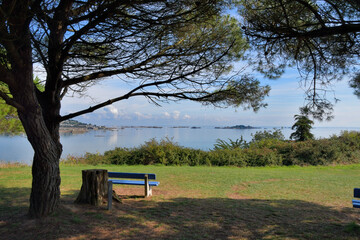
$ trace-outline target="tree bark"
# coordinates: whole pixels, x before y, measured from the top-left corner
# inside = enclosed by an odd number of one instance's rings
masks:
[[[32,169],[32,173],[33,177],[32,182],[32,189],[30,197],[30,204],[29,213],[30,217],[42,218],[48,215],[54,211],[58,206],[60,202],[60,176],[59,161],[62,151],[62,147],[58,134],[58,128],[48,130],[43,117],[42,110],[39,105],[37,107],[31,104],[27,106],[28,111],[21,113],[19,111],[19,116],[22,122],[28,138],[34,150],[34,155]],[[34,103],[34,99],[29,98],[28,102]]]
[[[38,218],[47,216],[55,210],[59,206],[60,202],[60,185],[61,181],[60,177],[59,160],[58,154],[53,152],[49,152],[46,156],[36,152],[33,161],[32,172],[33,178],[32,185],[32,189],[30,199],[30,205],[29,212],[30,216]]]
[[[79,194],[75,202],[80,203],[90,204],[96,206],[100,206],[104,200],[107,196],[107,190],[108,174],[107,170],[99,169],[93,169],[89,170],[82,170],[82,186]]]
[[[16,41],[10,41],[7,51],[8,56],[11,67],[11,73],[12,79],[8,81],[8,85],[13,97],[13,101],[17,103],[18,114],[30,143],[34,151],[32,170],[33,179],[30,200],[29,215],[36,218],[45,217],[54,211],[58,206],[60,202],[60,178],[59,161],[62,151],[59,134],[59,121],[60,103],[58,98],[54,97],[58,93],[50,94],[37,90],[33,81],[33,69],[32,52],[30,32],[28,26],[30,22],[27,16],[28,7],[26,2],[17,1],[15,6],[18,13],[17,17],[8,21],[15,23],[10,25],[15,36],[18,36]],[[45,108],[44,102],[50,102],[49,107]]]

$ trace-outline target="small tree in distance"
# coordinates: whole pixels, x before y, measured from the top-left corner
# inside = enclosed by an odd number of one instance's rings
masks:
[[[308,118],[307,113],[306,115],[306,110],[302,109],[301,110],[301,114],[299,115],[294,115],[294,117],[296,121],[294,125],[292,126],[292,130],[295,130],[295,132],[290,135],[290,139],[293,139],[297,141],[305,141],[310,139],[314,139],[314,136],[310,131],[314,122]]]

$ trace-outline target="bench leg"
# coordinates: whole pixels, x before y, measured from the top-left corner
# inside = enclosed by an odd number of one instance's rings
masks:
[[[145,197],[153,196],[152,195],[152,189],[150,185],[149,187],[149,182],[148,175],[145,175]]]
[[[150,185],[149,188],[148,196],[152,196],[152,187]]]
[[[110,181],[108,181],[108,204],[107,209],[110,210],[111,210],[112,204],[112,195],[113,183]]]

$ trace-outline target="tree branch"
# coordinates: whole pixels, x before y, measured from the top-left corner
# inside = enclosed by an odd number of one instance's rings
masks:
[[[88,18],[94,17],[89,23],[77,30],[73,36],[72,36],[68,39],[67,40],[65,44],[66,48],[62,51],[62,58],[66,58],[67,54],[73,46],[77,40],[92,28],[94,28],[96,25],[105,20],[108,15],[108,11],[104,11],[104,9],[108,8],[109,9],[115,9],[122,3],[119,1],[114,1],[113,3],[105,7],[100,7],[95,11],[88,15]]]
[[[77,78],[75,78],[64,81],[62,86],[65,87],[72,85],[97,79],[125,73],[130,73],[134,71],[136,69],[147,64],[148,63],[154,61],[155,59],[163,57],[166,51],[169,49],[173,48],[181,42],[183,40],[181,40],[177,42],[177,43],[162,50],[158,53],[151,57],[139,63],[127,68],[107,71],[103,71],[91,74]],[[183,74],[171,80],[165,80],[166,83],[182,78],[182,77],[194,74],[207,68],[213,64],[217,62],[226,55],[233,46],[235,42],[235,39],[226,50],[219,57],[205,65],[186,74]],[[158,85],[160,84],[156,84],[154,85]]]
[[[337,35],[338,34],[345,34],[357,32],[360,32],[360,24],[346,24],[344,25],[337,26],[331,27],[327,27],[319,29],[309,31],[301,32],[297,31],[285,32],[281,33],[277,32],[274,36],[269,36],[257,34],[254,34],[246,30],[246,34],[250,36],[260,38],[266,40],[273,40],[291,38],[318,38]],[[265,32],[267,31],[274,32],[269,29],[266,29]]]
[[[14,100],[15,99],[11,98],[5,93],[1,91],[0,92],[0,96],[6,103],[6,104],[10,105],[14,107],[19,111],[24,112],[25,110],[25,108]]]
[[[210,97],[215,94],[212,93],[205,96],[200,97],[196,98],[196,97],[187,96],[186,94],[193,94],[197,92],[188,92],[170,93],[148,92],[143,92],[133,93],[132,91],[120,97],[114,98],[101,103],[84,110],[73,113],[60,117],[60,122],[88,113],[94,112],[96,110],[112,104],[119,101],[128,99],[132,97],[139,96],[143,96],[148,97],[151,99],[153,97],[163,98],[167,98],[172,97],[180,99],[186,99],[194,101],[200,101]]]
[[[320,23],[323,28],[326,28],[326,25],[324,21],[321,16],[315,8],[314,10],[314,7],[309,4],[309,2],[302,0],[295,0],[299,3],[308,9],[313,13],[315,17]]]

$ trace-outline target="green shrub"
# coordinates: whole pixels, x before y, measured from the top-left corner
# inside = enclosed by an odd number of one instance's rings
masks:
[[[259,142],[259,141],[272,139],[273,140],[285,140],[285,136],[282,133],[280,129],[275,129],[271,130],[258,131],[254,134],[251,134],[252,138],[252,141],[250,142]]]
[[[76,164],[86,164],[86,160],[85,157],[80,157],[69,155],[64,159],[61,159],[61,162],[65,164],[71,164],[69,165]]]
[[[127,164],[129,165],[136,164],[132,162],[132,155],[133,155],[131,150],[126,148],[115,148],[114,150],[108,151],[107,150],[104,154],[105,159],[106,158],[109,163],[119,165]]]
[[[250,145],[243,139],[242,135],[241,138],[234,141],[230,139],[227,139],[230,141],[228,142],[224,140],[218,139],[217,138],[216,143],[214,146],[214,150],[219,150],[226,149],[230,150],[234,149],[239,148],[243,149],[248,147]]]
[[[85,159],[86,164],[94,165],[101,164],[106,164],[110,162],[107,162],[106,158],[103,157],[105,156],[98,154],[100,153],[92,154],[94,153],[89,153],[87,152],[84,157]]]
[[[208,152],[208,157],[211,164],[211,165],[216,166],[233,166],[244,167],[248,165],[246,163],[244,151],[240,149],[218,149],[220,150],[215,150]]]
[[[250,148],[245,150],[244,150],[246,157],[247,166],[269,166],[282,165],[282,159],[281,155],[277,154],[277,151],[267,148]]]
[[[113,150],[107,151],[102,155],[98,154],[86,153],[84,157],[77,158],[69,156],[62,162],[69,163],[80,163],[95,164],[106,163],[110,164],[145,165],[153,164],[170,165],[182,165],[195,166],[199,165],[224,166],[236,166],[240,167],[253,166],[308,165],[320,165],[358,163],[360,162],[360,132],[349,132],[345,131],[339,136],[333,136],[328,139],[309,140],[300,142],[281,140],[277,138],[259,137],[261,135],[268,136],[268,133],[259,134],[256,141],[252,141],[247,148],[237,147],[234,148],[228,147],[221,148],[219,147],[209,151],[182,147],[168,139],[164,139],[159,141],[153,139],[136,148],[116,148]]]

